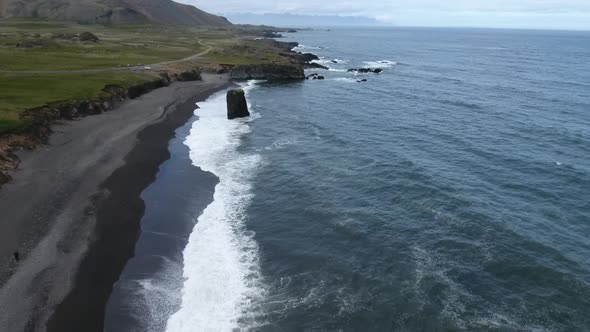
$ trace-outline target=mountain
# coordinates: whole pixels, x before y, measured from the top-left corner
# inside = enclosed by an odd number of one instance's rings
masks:
[[[202,25],[211,26],[227,26],[232,25],[226,18],[207,13],[190,5],[182,4],[169,0],[0,0],[0,17],[26,17],[45,18],[55,20],[75,21],[85,23],[117,24],[151,22],[169,24]]]
[[[284,14],[272,13],[260,14],[248,13],[232,13],[224,15],[237,24],[261,24],[274,26],[295,27],[320,26],[372,26],[383,25],[385,24],[372,18],[359,16],[315,15]]]

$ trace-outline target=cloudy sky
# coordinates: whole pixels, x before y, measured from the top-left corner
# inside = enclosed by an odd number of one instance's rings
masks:
[[[377,19],[384,24],[404,26],[467,26],[566,29],[590,29],[590,0],[342,0],[338,1],[298,0],[176,0],[180,2],[192,4],[204,10],[219,14],[244,13],[284,13],[312,15],[364,16]]]

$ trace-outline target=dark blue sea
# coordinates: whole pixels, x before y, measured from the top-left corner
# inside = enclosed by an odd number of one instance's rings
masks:
[[[148,217],[151,192],[170,198],[177,182],[187,203],[163,209],[158,220],[163,225],[188,222],[185,246],[169,256],[156,277],[144,276],[136,281],[144,287],[144,296],[132,304],[145,310],[134,310],[150,331],[206,331],[590,331],[590,36],[589,32],[453,29],[366,28],[301,31],[283,39],[301,43],[298,51],[316,53],[331,70],[308,70],[326,78],[293,83],[244,82],[253,115],[249,120],[226,121],[223,92],[198,105],[195,120],[177,132],[171,160],[162,167],[156,183],[146,191]],[[191,193],[201,190],[199,179],[173,165],[187,159],[193,168],[218,178],[210,203],[200,215],[191,214]],[[382,74],[354,74],[346,70],[361,67],[383,68]]]

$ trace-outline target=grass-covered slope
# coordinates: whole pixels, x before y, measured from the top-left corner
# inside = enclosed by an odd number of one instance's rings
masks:
[[[130,86],[139,82],[152,80],[165,73],[171,73],[199,68],[219,69],[221,65],[273,63],[278,64],[290,62],[288,58],[281,56],[282,49],[272,42],[263,40],[259,41],[241,37],[255,32],[227,28],[175,26],[168,26],[148,24],[120,25],[94,25],[25,19],[0,20],[0,134],[17,131],[25,125],[20,116],[23,111],[56,102],[71,101],[98,96],[106,85]],[[88,31],[97,37],[99,41],[82,41],[79,36]]]
[[[153,63],[186,57],[199,52],[205,48],[196,37],[198,29],[165,28],[160,26],[144,25],[109,26],[93,25],[87,25],[21,20],[0,21],[0,70],[57,70],[101,68]],[[84,42],[77,40],[76,36],[85,32],[91,32],[99,38],[98,42]]]
[[[153,79],[146,75],[135,73],[94,73],[92,74],[50,74],[44,75],[32,74],[22,75],[6,74],[0,75],[0,133],[8,131],[18,131],[24,124],[19,115],[24,111],[44,105],[66,101],[73,102],[97,99],[103,94],[103,88],[107,85],[115,85],[123,87],[129,87]]]

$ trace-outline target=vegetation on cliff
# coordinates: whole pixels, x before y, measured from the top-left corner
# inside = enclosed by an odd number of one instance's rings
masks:
[[[266,32],[251,28],[247,29],[237,27],[232,29],[204,27],[166,26],[147,24],[106,26],[23,19],[0,20],[0,133],[18,132],[27,127],[26,119],[20,115],[27,109],[37,109],[44,105],[93,98],[100,95],[106,85],[118,85],[124,87],[168,76],[174,80],[189,80],[196,77],[191,73],[195,70],[218,72],[228,71],[231,66],[239,64],[259,64],[264,63],[293,64],[292,59],[279,54],[285,51],[284,47],[271,41],[248,38]],[[99,40],[89,40],[79,37],[90,33]]]
[[[0,19],[0,184],[10,179],[7,171],[19,164],[14,152],[17,148],[33,148],[47,139],[51,131],[50,126],[58,121],[108,111],[124,99],[134,97],[174,81],[199,80],[201,72],[221,73],[233,72],[233,78],[303,79],[303,67],[309,61],[306,56],[290,51],[297,44],[283,43],[261,38],[278,31],[269,27],[234,26],[216,27],[148,24],[94,25],[31,19]]]

